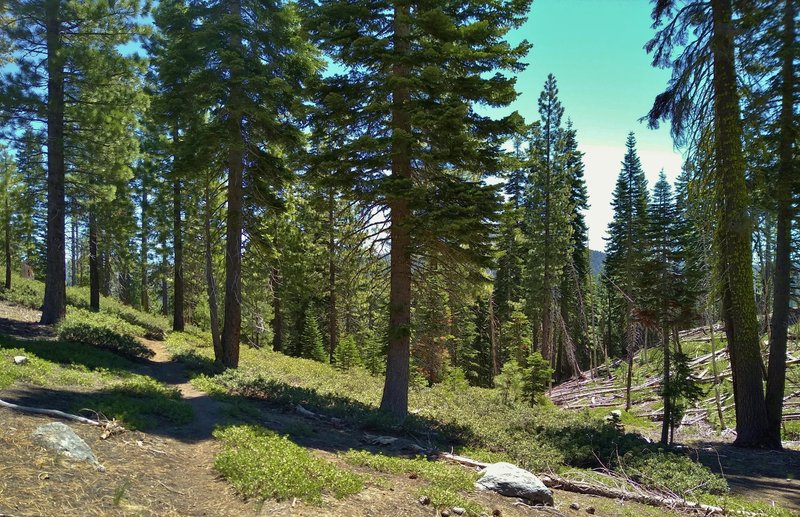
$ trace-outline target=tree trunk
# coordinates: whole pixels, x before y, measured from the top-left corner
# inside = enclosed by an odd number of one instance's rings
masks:
[[[283,315],[279,290],[280,288],[280,273],[277,267],[273,266],[270,273],[270,282],[272,291],[273,311],[272,330],[273,328],[273,351],[283,352]]]
[[[148,236],[149,230],[147,221],[149,205],[147,188],[143,178],[142,183],[141,218],[141,307],[143,312],[149,312],[148,279]]]
[[[338,332],[337,323],[337,304],[336,281],[335,248],[335,202],[334,191],[331,189],[329,193],[329,247],[328,251],[329,259],[329,305],[328,309],[329,327],[329,363],[333,365],[334,359],[334,354],[337,343]]]
[[[78,250],[78,230],[77,207],[77,201],[73,200],[73,207],[71,215],[71,272],[70,285],[73,286],[77,285],[77,272]]]
[[[174,258],[174,284],[173,307],[173,330],[182,332],[185,328],[184,311],[184,288],[183,265],[182,219],[181,218],[182,210],[181,201],[181,180],[177,175],[177,171],[173,169],[173,236]],[[177,141],[177,130],[174,135],[174,140]]]
[[[632,316],[632,309],[629,305],[629,313],[628,322],[626,330],[626,336],[627,362],[628,366],[626,376],[626,411],[630,411],[631,405],[632,371],[634,366],[634,359],[638,330]]]
[[[221,342],[224,367],[237,368],[239,360],[239,350],[241,327],[241,252],[243,219],[242,212],[244,145],[241,123],[242,119],[239,107],[243,94],[239,80],[240,72],[235,65],[229,70],[231,86],[227,108],[229,112],[228,128],[230,140],[228,154],[228,175],[226,232],[224,321]],[[228,5],[229,13],[234,20],[241,21],[241,0],[229,0]],[[230,37],[230,46],[236,52],[241,52],[241,38],[233,33]]]
[[[785,367],[787,347],[788,321],[791,287],[791,257],[793,208],[792,203],[794,142],[796,141],[796,128],[794,122],[794,91],[795,83],[793,63],[794,59],[793,48],[795,44],[795,25],[793,0],[785,0],[783,15],[784,32],[783,36],[782,89],[782,101],[780,119],[780,138],[778,176],[776,194],[778,207],[777,220],[777,242],[773,300],[766,395],[766,404],[769,440],[781,447],[781,427],[786,368]]]
[[[737,435],[734,445],[744,447],[780,447],[769,437],[762,379],[757,314],[752,276],[751,226],[747,213],[749,201],[744,177],[745,165],[742,149],[742,130],[737,89],[734,53],[734,29],[731,0],[712,0],[713,30],[712,36],[715,139],[716,181],[720,210],[720,220],[717,232],[717,242],[722,284],[724,314],[732,369],[736,409]]]
[[[714,321],[708,314],[706,317],[706,321],[710,328],[711,358],[712,368],[712,372],[714,379],[715,403],[720,424],[720,428],[724,430],[726,428],[720,396],[720,390],[719,385],[720,381],[718,371],[716,359],[716,335],[714,329]]]
[[[391,223],[390,234],[391,243],[390,258],[389,336],[386,377],[380,408],[396,420],[402,420],[407,416],[408,402],[410,325],[411,321],[411,237],[409,229],[411,214],[407,197],[411,184],[411,119],[406,107],[409,97],[409,90],[403,81],[409,74],[409,67],[401,58],[410,51],[410,28],[408,22],[410,11],[407,1],[399,1],[394,4],[394,50],[397,60],[393,66],[392,73],[399,83],[392,92],[392,160],[391,167],[396,189],[389,196],[389,203]]]
[[[64,59],[61,47],[61,39],[60,0],[47,0],[45,4],[45,22],[47,45],[47,69],[48,73],[47,90],[47,141],[48,150],[47,163],[48,167],[47,182],[48,187],[47,202],[47,259],[44,297],[41,320],[41,324],[55,324],[66,315],[66,307],[65,230],[65,195],[64,122]]]
[[[211,205],[209,179],[206,177],[204,196],[204,232],[205,262],[207,293],[209,306],[211,331],[215,362],[221,364],[223,355],[222,350],[219,329],[217,297],[217,289],[215,279],[213,274],[211,221]]]
[[[663,383],[662,387],[663,393],[663,405],[664,403],[661,437],[661,443],[668,446],[669,440],[669,436],[671,416],[670,376],[670,357],[669,334],[669,330],[665,325],[662,330],[663,350],[664,359],[663,360]]]
[[[8,188],[8,184],[6,184],[4,215],[5,230],[4,235],[5,274],[4,288],[9,291],[12,287],[11,269],[12,267],[11,246],[11,219]]]
[[[90,310],[97,312],[100,310],[100,280],[98,258],[98,240],[96,216],[96,207],[92,206],[89,209],[89,256]]]
[[[168,282],[167,280],[169,269],[166,244],[162,238],[161,247],[162,245],[161,272],[161,314],[165,316],[169,316],[169,301]]]
[[[499,358],[499,353],[497,339],[497,323],[495,313],[495,306],[493,294],[490,294],[488,308],[490,340],[491,352],[491,375],[492,381],[490,384],[492,387],[494,378],[500,373]]]

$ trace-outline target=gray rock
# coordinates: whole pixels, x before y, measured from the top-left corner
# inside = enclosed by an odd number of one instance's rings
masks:
[[[453,507],[452,510],[453,513],[457,515],[463,515],[466,513],[466,509],[461,507]]]
[[[87,461],[99,470],[104,470],[91,449],[70,427],[60,422],[54,422],[39,426],[33,432],[31,436],[34,442],[48,450],[61,454],[70,459],[77,461]]]
[[[25,356],[14,356],[13,358],[13,362],[18,365],[23,365],[27,363],[29,359]]]
[[[552,491],[543,484],[540,479],[531,473],[510,463],[501,462],[489,465],[483,472],[483,476],[475,483],[478,488],[490,490],[509,497],[517,497],[535,503],[553,505]]]

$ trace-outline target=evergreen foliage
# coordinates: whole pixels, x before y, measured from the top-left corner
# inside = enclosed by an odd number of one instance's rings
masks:
[[[299,350],[301,357],[321,362],[327,362],[328,357],[323,346],[322,337],[316,317],[310,306],[306,311],[304,317],[304,321]]]
[[[347,335],[339,341],[338,345],[334,353],[334,363],[337,369],[345,371],[358,366],[363,366],[363,362],[356,341],[355,337],[351,335]]]

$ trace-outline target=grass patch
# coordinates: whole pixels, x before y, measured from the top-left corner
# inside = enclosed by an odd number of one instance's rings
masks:
[[[24,383],[46,389],[40,394],[35,390],[31,391],[25,405],[51,406],[50,397],[57,397],[66,410],[77,414],[86,408],[122,422],[127,427],[133,429],[149,428],[162,423],[178,425],[190,422],[193,417],[191,407],[181,400],[179,392],[148,377],[129,372],[135,365],[130,361],[109,351],[73,342],[17,340],[0,335],[0,389],[8,388],[17,383]],[[13,357],[19,355],[27,357],[27,363],[19,365],[13,363]]]
[[[707,467],[684,456],[674,453],[644,449],[640,451],[629,451],[619,461],[620,465],[631,479],[641,484],[663,491],[671,492],[683,498],[690,498],[702,493],[717,495],[724,495],[730,491],[724,477],[711,473]]]
[[[727,515],[763,516],[776,517],[797,517],[797,512],[775,506],[769,503],[749,500],[734,495],[716,496],[706,494],[698,497],[698,502],[710,505],[719,506],[725,509]]]
[[[115,316],[121,320],[143,329],[142,334],[136,334],[149,339],[161,340],[165,338],[170,327],[169,322],[165,316],[142,312],[133,307],[126,305],[112,297],[100,296],[100,308],[103,313]],[[67,287],[67,304],[78,308],[89,309],[90,292],[88,287]]]
[[[79,400],[77,406],[90,408],[109,418],[114,418],[123,422],[131,429],[146,429],[155,427],[161,424],[182,425],[191,422],[194,416],[191,407],[181,399],[180,393],[176,389],[165,386],[149,377],[137,375],[128,379],[117,382],[100,392],[87,394]]]
[[[430,484],[419,489],[417,494],[428,496],[435,507],[440,508],[463,507],[472,515],[478,515],[484,512],[484,507],[467,499],[464,495],[474,492],[474,483],[481,475],[475,471],[467,470],[457,465],[453,465],[441,462],[432,462],[422,458],[412,459],[374,454],[364,451],[350,450],[342,456],[348,464],[371,468],[379,472],[397,475],[415,475],[420,479]]]
[[[223,450],[215,457],[214,468],[245,496],[283,500],[296,497],[308,503],[319,505],[323,503],[323,494],[340,499],[363,490],[363,479],[354,473],[340,469],[335,465],[312,455],[309,451],[293,443],[289,439],[257,426],[244,425],[219,428],[214,431],[214,436],[223,442]]]
[[[147,332],[141,327],[132,324],[112,315],[101,313],[96,313],[80,309],[71,308],[68,312],[66,317],[57,327],[58,335],[61,340],[86,344],[110,350],[130,358],[148,358],[154,355],[152,351],[137,340],[136,336],[143,335]]]
[[[535,472],[563,470],[568,467],[597,468],[599,459],[604,465],[615,465],[615,459],[629,451],[658,450],[637,434],[623,432],[603,419],[608,412],[566,411],[551,405],[528,406],[502,404],[498,391],[471,387],[454,392],[445,385],[415,388],[409,393],[410,409],[420,408],[402,424],[402,430],[422,434],[439,447],[455,446],[484,451]],[[196,375],[193,381],[194,386],[219,396],[225,393],[256,398],[281,406],[300,404],[314,411],[341,418],[358,427],[389,432],[398,432],[398,427],[377,409],[383,381],[358,368],[343,373],[328,365],[313,361],[294,358],[270,351],[242,348],[240,368],[214,374],[212,349],[192,347],[186,339],[171,341],[169,337],[167,343],[179,357],[187,358]],[[632,427],[653,427],[650,422],[628,413],[623,419]],[[682,485],[670,485],[673,491],[684,490]],[[709,478],[711,471],[697,464]]]

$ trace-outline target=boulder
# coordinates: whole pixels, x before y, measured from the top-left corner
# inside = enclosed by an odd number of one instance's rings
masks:
[[[70,427],[60,422],[54,422],[39,426],[33,432],[31,436],[34,442],[48,450],[61,454],[70,459],[77,461],[86,461],[94,466],[99,470],[103,470],[92,450]]]
[[[25,356],[14,356],[13,358],[13,362],[17,365],[23,365],[28,363],[28,358]]]
[[[491,490],[505,496],[519,498],[533,503],[553,505],[553,498],[552,491],[544,485],[540,479],[531,473],[512,464],[503,462],[491,464],[484,469],[482,477],[476,482],[476,486],[481,489]]]

